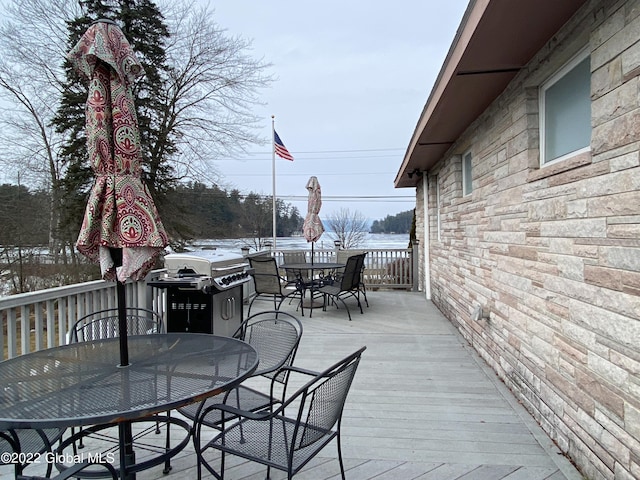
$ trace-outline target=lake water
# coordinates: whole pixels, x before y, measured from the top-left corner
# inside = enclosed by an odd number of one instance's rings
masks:
[[[209,250],[214,248],[221,251],[233,253],[240,253],[241,248],[246,245],[253,245],[253,239],[206,239],[194,241],[190,248],[194,251]],[[409,234],[367,234],[364,243],[353,248],[407,248],[409,241]],[[279,249],[310,249],[311,245],[302,237],[278,237],[276,241],[276,247]],[[333,249],[334,245],[333,240],[325,234],[315,244],[315,249]]]

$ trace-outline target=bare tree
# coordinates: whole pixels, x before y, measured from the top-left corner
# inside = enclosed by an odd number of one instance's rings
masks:
[[[67,33],[65,20],[77,14],[79,7],[77,3],[64,0],[21,0],[3,4],[4,21],[0,27],[0,99],[6,107],[0,121],[0,162],[7,178],[21,178],[24,183],[51,190],[51,205],[49,223],[49,243],[53,253],[70,251],[57,244],[55,232],[61,207],[60,203],[59,186],[62,173],[62,166],[57,154],[61,138],[51,125],[64,79],[64,73],[61,68],[66,42]]]
[[[352,212],[348,209],[342,208],[326,218],[326,224],[332,232],[329,232],[329,237],[333,240],[339,240],[343,249],[347,249],[352,248],[356,248],[363,244],[366,239],[368,231],[367,221],[361,212],[357,211]]]
[[[253,108],[259,101],[258,90],[269,85],[272,79],[263,73],[270,65],[249,56],[251,42],[239,37],[230,37],[212,20],[213,16],[201,3],[160,0],[158,4],[167,21],[171,34],[165,50],[170,71],[162,97],[163,108],[157,128],[157,140],[148,153],[150,184],[160,178],[209,180],[215,171],[214,162],[223,154],[245,149],[250,145],[264,143],[255,133],[259,120],[253,113]],[[65,84],[63,63],[69,48],[67,22],[82,15],[81,2],[66,0],[6,0],[0,3],[0,13],[3,19],[0,29],[0,100],[3,106],[3,114],[0,118],[0,161],[5,178],[16,178],[19,172],[24,183],[51,191],[51,237],[53,246],[61,204],[60,184],[66,167],[58,153],[63,140],[51,125]]]
[[[179,155],[172,155],[172,167],[177,178],[199,180],[211,177],[213,162],[222,155],[235,154],[251,145],[265,143],[255,133],[258,123],[263,120],[253,114],[254,107],[260,104],[258,91],[268,86],[274,79],[264,73],[270,65],[250,56],[251,41],[240,37],[229,37],[225,30],[212,20],[214,15],[207,6],[197,2],[181,2],[165,1],[160,4],[171,33],[166,45],[167,62],[170,67],[170,75],[164,97],[164,114],[159,129],[173,139]],[[159,160],[166,155],[159,140],[152,162]]]

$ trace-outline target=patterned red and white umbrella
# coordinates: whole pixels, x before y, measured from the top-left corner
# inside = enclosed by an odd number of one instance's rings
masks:
[[[308,242],[312,242],[311,262],[313,263],[313,248],[314,244],[321,236],[324,231],[324,228],[319,216],[322,203],[321,196],[321,188],[316,176],[311,176],[306,186],[308,193],[308,211],[303,224],[303,235]]]
[[[90,193],[80,233],[76,245],[79,252],[100,265],[104,280],[117,280],[116,287],[118,310],[121,366],[129,365],[128,357],[126,311],[126,295],[124,283],[127,279],[138,280],[144,278],[154,264],[156,258],[168,244],[168,238],[148,189],[141,180],[140,134],[132,90],[132,82],[144,72],[122,30],[111,20],[102,19],[93,23],[66,56],[78,73],[89,81],[88,95],[85,109],[87,148],[95,180]]]
[[[91,25],[67,57],[78,73],[90,82],[86,106],[86,126],[87,148],[95,179],[89,198],[77,244],[78,251],[100,265],[103,279],[123,282],[129,279],[138,280],[144,278],[154,264],[156,258],[168,244],[168,238],[148,189],[141,180],[140,134],[132,90],[132,82],[144,72],[129,43],[119,27],[111,20],[100,20]]]

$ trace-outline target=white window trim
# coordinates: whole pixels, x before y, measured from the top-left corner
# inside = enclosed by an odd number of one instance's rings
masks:
[[[546,125],[545,124],[545,91],[561,79],[581,62],[590,55],[590,49],[586,47],[579,52],[543,83],[539,86],[539,127],[540,131],[539,140],[540,145],[539,149],[540,163],[540,168],[546,167],[583,153],[591,151],[590,145],[586,147],[573,151],[552,160],[545,162],[544,152],[546,151],[545,138]]]
[[[467,172],[465,168],[465,158],[468,154],[471,158],[471,164],[473,160],[473,156],[471,154],[471,149],[462,154],[461,158],[462,162],[462,189],[463,197],[466,197],[472,194],[473,190],[473,184],[472,186],[473,179],[472,177],[470,182],[471,188],[469,192],[465,192],[465,186],[467,183],[467,176],[470,172]],[[472,175],[472,170],[471,172],[471,177]]]

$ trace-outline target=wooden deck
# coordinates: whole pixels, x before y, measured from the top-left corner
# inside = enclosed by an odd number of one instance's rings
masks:
[[[348,480],[451,480],[455,479],[476,480],[578,480],[583,478],[473,350],[433,305],[425,300],[422,294],[396,291],[368,292],[370,307],[361,315],[352,307],[353,322],[349,322],[344,310],[314,311],[312,319],[306,313],[302,320],[305,328],[296,364],[307,368],[322,369],[363,345],[367,346],[348,399],[343,420],[343,452]],[[188,480],[196,478],[194,454],[188,449],[173,459],[171,474],[164,475],[160,466],[137,475],[138,480]],[[323,453],[295,478],[299,480],[322,480],[340,478],[335,444],[330,444]],[[226,477],[230,480],[256,480],[265,478],[265,468],[229,456]],[[0,480],[12,478],[11,470],[2,466]],[[253,311],[270,307],[268,302],[255,303]],[[272,480],[286,478],[279,472],[274,472]],[[285,310],[295,312],[294,308],[287,306]]]

